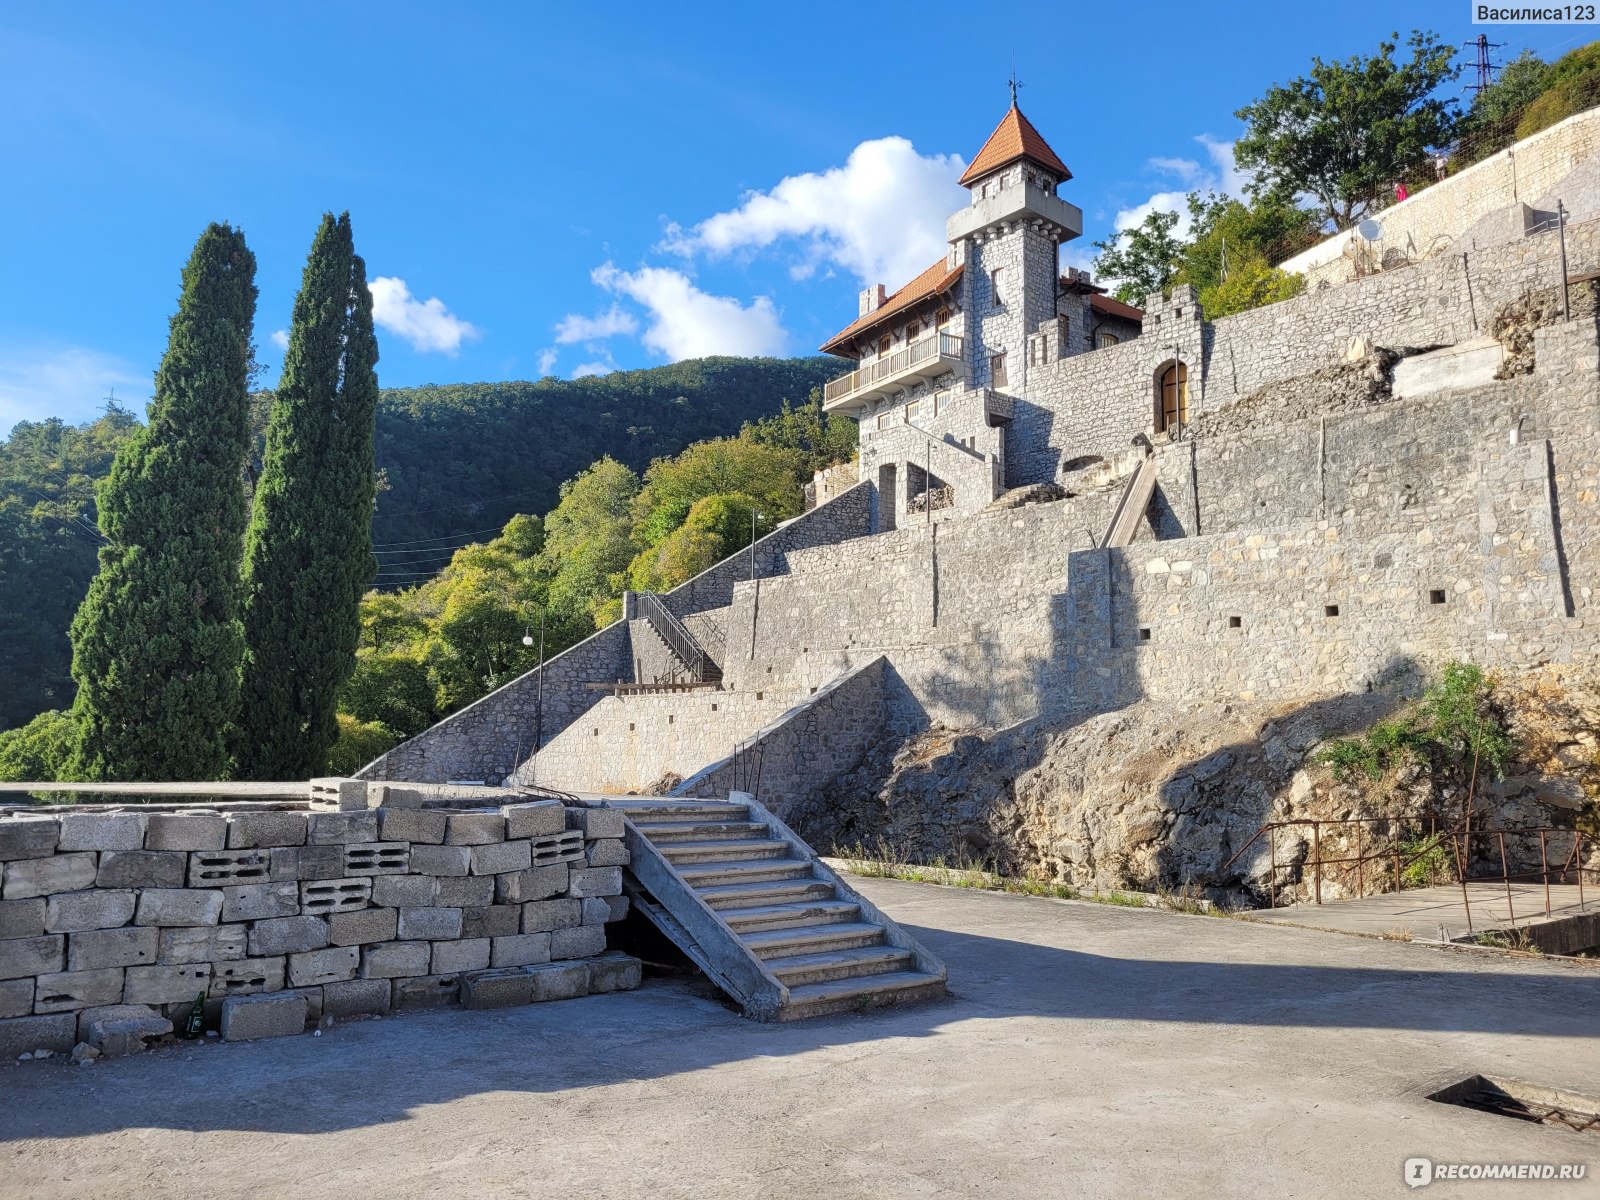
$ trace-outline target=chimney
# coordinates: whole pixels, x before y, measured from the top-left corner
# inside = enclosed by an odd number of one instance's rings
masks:
[[[859,296],[858,311],[858,317],[865,316],[886,304],[887,296],[885,285],[878,283],[861,292]]]

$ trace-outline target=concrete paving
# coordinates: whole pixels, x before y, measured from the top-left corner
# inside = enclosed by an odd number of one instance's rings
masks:
[[[1467,935],[1468,924],[1461,886],[1451,884],[1317,904],[1302,903],[1255,914],[1258,920],[1377,936],[1403,931],[1421,939],[1438,940],[1441,925],[1447,932],[1447,940]],[[1479,931],[1546,921],[1546,889],[1542,883],[1511,883],[1509,891],[1503,882],[1471,882],[1467,887],[1472,929]],[[1551,920],[1600,911],[1600,887],[1551,884],[1547,892]]]
[[[189,1045],[82,1068],[46,1063],[0,1066],[0,1193],[7,1197],[414,1197],[886,1197],[1401,1196],[1404,1159],[1584,1163],[1584,1183],[1438,1183],[1430,1196],[1595,1196],[1600,1139],[1428,1102],[1425,1093],[1479,1071],[1593,1094],[1600,1082],[1600,972],[1578,966],[1338,936],[1276,925],[860,879],[861,890],[948,962],[955,999],[930,1005],[777,1026],[752,1025],[682,982],[650,981],[641,991],[511,1010],[432,1013],[337,1026],[328,1033],[249,1044]]]

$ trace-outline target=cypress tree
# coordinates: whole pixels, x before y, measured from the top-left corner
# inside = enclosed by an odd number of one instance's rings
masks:
[[[242,639],[237,610],[241,544],[246,518],[242,473],[249,447],[247,390],[252,363],[251,331],[256,300],[255,261],[240,230],[214,223],[203,232],[182,274],[182,292],[144,427],[121,446],[99,495],[99,525],[108,543],[99,550],[100,568],[71,626],[80,731],[73,768],[83,780],[156,781],[223,778],[228,766],[227,727],[236,707]]]
[[[376,373],[377,347],[363,261],[354,253],[349,215],[325,215],[313,243],[296,303],[281,378],[269,419],[264,460],[245,543],[243,617],[246,645],[241,676],[241,703],[234,745],[236,774],[243,779],[302,779],[322,771],[337,734],[336,695],[353,670],[359,635],[359,604],[375,573],[370,531],[375,493],[373,433],[378,392]]]

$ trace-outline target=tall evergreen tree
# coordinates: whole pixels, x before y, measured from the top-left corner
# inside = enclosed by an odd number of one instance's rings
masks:
[[[242,472],[248,448],[248,384],[252,363],[251,331],[256,300],[255,261],[240,230],[213,223],[201,236],[182,275],[182,292],[145,426],[120,448],[99,497],[99,526],[108,543],[99,550],[100,568],[71,626],[80,731],[73,770],[82,779],[128,781],[222,778],[228,766],[226,730],[236,708],[242,639],[237,610],[241,544],[246,518]]]
[[[294,309],[288,349],[268,425],[265,454],[245,546],[243,615],[246,643],[234,753],[238,778],[300,779],[319,773],[337,736],[336,695],[353,670],[360,629],[360,600],[375,574],[370,532],[375,492],[373,434],[378,393],[375,368],[378,355],[364,264],[354,252],[349,215],[325,216],[315,237]]]

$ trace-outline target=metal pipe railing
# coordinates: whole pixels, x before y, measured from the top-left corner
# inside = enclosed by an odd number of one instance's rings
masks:
[[[697,681],[705,682],[709,657],[690,632],[654,593],[636,593],[639,614],[649,622]]]
[[[1381,862],[1393,868],[1394,891],[1403,890],[1403,870],[1441,847],[1448,838],[1470,933],[1472,926],[1468,883],[1499,883],[1504,885],[1510,920],[1515,924],[1513,881],[1543,882],[1543,916],[1552,915],[1550,882],[1565,883],[1570,875],[1578,887],[1579,910],[1586,910],[1585,874],[1600,874],[1600,868],[1584,865],[1587,856],[1600,850],[1600,842],[1583,830],[1568,827],[1482,828],[1467,830],[1443,827],[1437,817],[1421,815],[1406,817],[1373,817],[1326,820],[1310,818],[1279,820],[1262,825],[1222,866],[1218,874],[1224,876],[1261,838],[1267,837],[1271,856],[1268,880],[1269,907],[1277,907],[1278,833],[1292,830],[1312,846],[1308,855],[1282,864],[1304,880],[1308,872],[1312,876],[1313,903],[1322,904],[1322,884],[1326,869],[1337,867],[1353,868],[1356,875],[1356,896],[1366,895],[1366,863]],[[1539,839],[1539,867],[1513,870],[1506,838]],[[1326,855],[1323,848],[1340,838],[1329,830],[1354,829],[1355,853]],[[1389,826],[1375,851],[1366,845],[1368,827]],[[1488,839],[1495,853],[1472,858],[1472,839]],[[1559,856],[1563,837],[1572,839],[1562,860],[1551,863],[1552,841]],[[1499,871],[1475,872],[1473,866],[1497,861]],[[1408,825],[1421,844],[1402,846]]]

